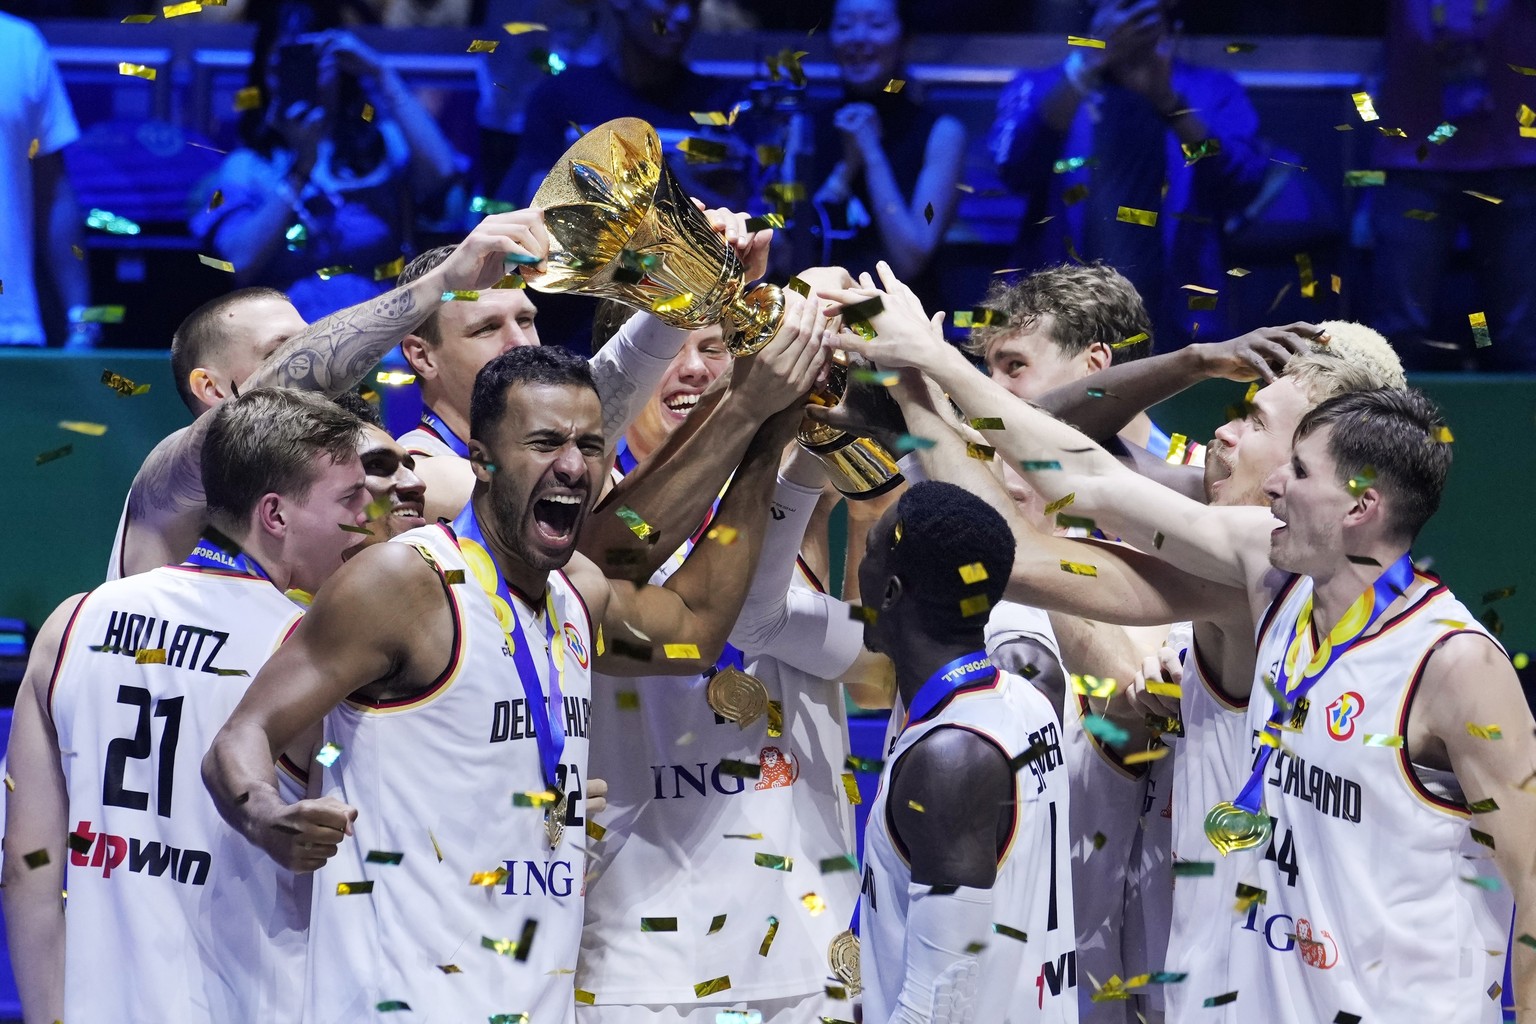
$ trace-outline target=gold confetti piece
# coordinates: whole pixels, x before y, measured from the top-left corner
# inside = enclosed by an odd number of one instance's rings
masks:
[[[674,932],[678,930],[676,917],[665,918],[657,917],[641,917],[641,932]]]
[[[1182,290],[1185,290],[1210,295],[1214,295],[1218,293],[1217,289],[1207,287],[1195,284],[1185,284],[1180,286]],[[1146,338],[1144,333],[1136,337],[1139,339]]]
[[[1471,196],[1496,205],[1501,204],[1504,200],[1498,197],[1472,190],[1463,190],[1463,194]]]
[[[1403,744],[1403,736],[1393,734],[1375,734],[1365,733],[1363,737],[1363,746],[1371,747],[1401,748]]]
[[[1385,184],[1386,174],[1385,170],[1346,170],[1345,175],[1345,185],[1354,187],[1380,186]]]
[[[1172,747],[1160,746],[1143,751],[1128,753],[1122,757],[1122,763],[1126,765],[1133,765],[1162,759],[1171,753]]]
[[[199,0],[188,0],[184,2],[162,7],[163,16],[167,19],[200,12],[203,5]]]
[[[1116,220],[1120,222],[1137,224],[1155,228],[1158,215],[1156,211],[1145,210],[1121,206],[1117,208]]]
[[[962,616],[968,618],[984,614],[991,608],[989,598],[984,594],[964,598],[960,601],[959,605]]]
[[[138,77],[152,82],[156,79],[157,72],[155,68],[128,62],[119,62],[118,68],[120,76]]]
[[[826,985],[824,988],[824,992],[828,998],[841,1001],[846,1000],[848,996],[846,987],[842,986]]]
[[[727,113],[719,111],[710,112],[690,112],[690,116],[696,124],[707,126],[723,126],[727,124]]]
[[[800,182],[787,182],[768,185],[764,191],[765,197],[776,204],[781,205],[804,201],[807,195],[804,184]]]
[[[336,265],[321,268],[316,271],[317,276],[324,281],[328,281],[335,277],[353,272],[353,267],[349,265]],[[477,299],[479,293],[473,293]],[[454,293],[456,297],[460,293]]]
[[[1181,684],[1154,680],[1148,680],[1145,684],[1146,691],[1155,695],[1178,699],[1182,697]]]
[[[125,307],[117,305],[88,306],[80,312],[79,322],[88,323],[118,324],[123,322],[125,311]]]
[[[230,262],[220,259],[202,254],[198,254],[198,260],[204,265],[223,271],[230,273],[235,273],[235,266]]]
[[[722,142],[690,136],[678,142],[676,148],[684,153],[688,163],[719,163],[725,159],[728,151],[726,145]]]
[[[373,850],[368,852],[364,862],[391,865],[399,865],[403,860],[403,852]]]
[[[856,778],[852,772],[843,772],[841,776],[845,792],[850,805],[857,806],[862,804],[862,798],[858,788]]]
[[[1379,116],[1375,111],[1370,93],[1364,91],[1355,93],[1351,96],[1361,120],[1367,122],[1378,120]]]
[[[91,436],[102,436],[107,432],[108,428],[105,424],[83,421],[59,421],[57,425],[60,429]]]
[[[507,956],[516,954],[517,948],[517,943],[507,938],[495,938],[483,936],[481,940],[482,947],[491,950],[499,955]]]
[[[4,777],[4,783],[5,787],[8,792],[14,792],[16,788],[13,777],[7,773]]]
[[[1491,850],[1495,849],[1495,841],[1492,835],[1476,829],[1469,830],[1472,839],[1476,842],[1487,847]]]
[[[910,800],[907,802],[909,808],[918,813],[925,813],[925,807],[916,801]]]
[[[72,453],[73,449],[72,445],[66,445],[61,447],[40,453],[35,457],[35,464],[40,465],[66,457]]]
[[[667,299],[661,299],[652,304],[652,310],[657,313],[664,314],[687,310],[694,302],[693,294],[684,292],[680,295]]]
[[[470,886],[490,887],[503,885],[507,880],[509,871],[504,867],[500,867],[494,870],[474,872],[470,875]]]
[[[1352,497],[1358,497],[1375,484],[1376,476],[1373,466],[1366,466],[1361,469],[1359,473],[1351,477],[1347,483],[1347,488]]]
[[[1470,722],[1466,722],[1467,733],[1475,738],[1487,740],[1498,740],[1503,738],[1501,727],[1497,725],[1489,725],[1485,726]]]
[[[369,536],[373,536],[372,531],[365,527],[348,524],[338,524],[339,528],[344,531]]]
[[[1468,314],[1468,320],[1474,335],[1475,347],[1480,348],[1490,347],[1492,343],[1487,326],[1485,315],[1482,311]]]
[[[1229,54],[1247,53],[1252,52],[1258,48],[1256,44],[1241,42],[1233,42],[1225,45],[1225,52]]]
[[[371,894],[374,883],[370,880],[349,882],[338,882],[336,888],[336,895],[341,896],[364,894]]]
[[[1378,131],[1384,135],[1391,137],[1407,138],[1407,132],[1400,128],[1391,128],[1378,126]]]
[[[697,998],[701,998],[728,990],[731,986],[729,975],[694,984],[694,990]]]
[[[785,227],[786,221],[782,215],[775,213],[768,213],[761,216],[749,218],[744,225],[746,231],[753,233],[764,230],[781,229]]]
[[[402,1011],[400,1010],[409,1011],[410,1007],[408,1003],[398,1000],[388,1000],[377,1003],[375,1009],[379,1012]],[[191,6],[198,6],[196,0],[193,0]]]
[[[1079,563],[1063,560],[1059,563],[1062,571],[1077,575],[1092,577],[1097,577],[1097,567],[1091,564]]]
[[[382,385],[393,387],[407,385],[415,382],[416,378],[414,374],[397,371],[378,371],[375,376],[375,382]]]
[[[404,267],[405,259],[401,256],[391,261],[377,265],[373,268],[372,275],[374,281],[392,280],[400,274]]]
[[[454,290],[452,291],[444,291],[441,295],[441,302],[456,301],[478,301],[479,297],[479,292],[475,290]]]
[[[727,914],[720,914],[713,917],[707,934],[712,935],[718,933],[725,925],[727,918]]]
[[[154,649],[141,649],[136,652],[135,659],[135,664],[141,665],[152,664],[167,664],[166,649],[156,648]]]
[[[40,148],[40,139],[34,137],[31,141],[28,148],[28,159],[30,160],[35,158]]]
[[[1193,144],[1184,143],[1180,145],[1185,159],[1185,166],[1190,166],[1207,157],[1218,155],[1221,151],[1219,138],[1212,137]]]
[[[992,461],[996,455],[996,449],[990,446],[980,444],[973,442],[967,442],[966,447],[966,452],[968,457],[982,461]]]
[[[768,702],[766,730],[769,737],[777,738],[783,735],[783,709],[781,701],[771,700]]]
[[[639,710],[639,702],[638,693],[633,691],[618,691],[616,694],[616,702],[619,710]]]
[[[738,530],[732,527],[722,525],[714,527],[706,533],[706,539],[713,540],[723,545],[729,545],[735,542],[739,534]]]
[[[722,774],[735,777],[756,779],[761,777],[761,764],[731,759],[723,759],[719,762],[718,771]]]
[[[1267,893],[1264,889],[1244,883],[1238,883],[1235,890],[1236,902],[1234,910],[1239,913],[1245,913],[1255,904],[1267,902]]]
[[[781,163],[784,157],[784,147],[762,144],[756,147],[756,155],[759,165],[765,168],[775,166]]]
[[[758,950],[760,956],[765,957],[769,955],[770,948],[776,936],[779,925],[777,917],[770,916],[768,919],[768,928]]]
[[[963,583],[970,585],[979,583],[989,579],[985,566],[980,561],[960,566],[958,571]]]
[[[24,854],[23,858],[26,865],[29,869],[36,869],[47,865],[50,861],[50,857],[49,852],[45,849],[40,849]]]
[[[1044,509],[1044,516],[1049,517],[1054,515],[1070,505],[1075,501],[1075,492],[1069,492],[1068,494],[1048,504]]]
[[[1076,694],[1089,696],[1099,699],[1106,699],[1113,695],[1119,685],[1111,677],[1101,680],[1096,676],[1073,673],[1071,677],[1071,683],[1073,690]]]
[[[1520,127],[1517,132],[1521,138],[1529,138],[1536,139],[1536,127]]]
[[[793,858],[785,856],[763,853],[755,853],[753,863],[757,866],[782,871],[791,871],[793,867]]]
[[[546,24],[529,22],[514,21],[502,24],[503,30],[514,36],[535,32],[543,32],[548,31]]]
[[[372,104],[364,103],[360,113],[361,119],[371,124],[374,119],[376,111]]]
[[[595,1004],[595,994],[586,990],[574,989],[574,998],[576,1003],[584,1005],[591,1005]]]
[[[586,832],[589,838],[595,841],[602,841],[606,834],[607,829],[589,818],[586,823]]]
[[[121,19],[120,24],[147,24],[156,20],[156,16],[151,14],[138,14],[127,16]]]
[[[899,93],[906,83],[904,79],[890,79],[883,88],[883,92],[894,94]]]
[[[499,45],[499,41],[493,40],[474,39],[470,44],[466,51],[468,53],[493,53]]]
[[[555,803],[559,798],[557,794],[544,789],[544,791],[526,791],[514,792],[512,801],[514,806],[523,807],[543,808],[547,805]]]
[[[698,647],[693,644],[664,644],[663,648],[665,656],[670,659],[692,659],[697,660],[700,656]]]
[[[1105,41],[1089,37],[1084,37],[1069,35],[1067,39],[1068,46],[1077,46],[1091,48],[1104,49],[1106,45]]]

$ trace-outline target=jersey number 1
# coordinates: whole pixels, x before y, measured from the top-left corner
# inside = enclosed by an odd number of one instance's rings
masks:
[[[102,800],[104,805],[147,810],[149,793],[123,787],[128,759],[142,760],[151,757],[151,694],[146,688],[123,685],[118,690],[117,703],[137,707],[139,715],[133,736],[114,739],[107,745]],[[156,785],[156,811],[161,816],[169,818],[171,811],[175,756],[179,735],[183,696],[154,701],[153,717],[166,719],[161,734]]]

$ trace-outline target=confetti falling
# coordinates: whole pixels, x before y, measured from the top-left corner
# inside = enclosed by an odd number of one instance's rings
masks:
[[[394,387],[408,385],[414,383],[416,379],[415,375],[399,371],[378,371],[375,376],[375,382],[381,385]]]
[[[449,291],[444,291],[441,295],[440,301],[444,302],[455,301],[478,301],[479,297],[479,292],[475,290],[453,290]]]
[[[1117,208],[1116,221],[1150,227],[1156,227],[1158,215],[1156,211],[1145,210],[1131,207],[1121,206]]]
[[[1069,492],[1068,494],[1048,504],[1044,509],[1043,514],[1048,517],[1052,516],[1059,512],[1070,505],[1075,501],[1075,492]]]
[[[1377,734],[1365,733],[1362,741],[1364,746],[1369,747],[1401,748],[1403,744],[1403,736],[1395,734]]]
[[[589,818],[586,824],[586,832],[589,837],[595,841],[602,841],[606,834],[607,829]]]
[[[761,777],[761,765],[759,764],[731,759],[721,759],[718,769],[721,774],[735,777],[757,779]]]
[[[1495,205],[1501,204],[1504,200],[1502,198],[1493,196],[1488,194],[1472,190],[1463,190],[1463,194],[1488,202]]]
[[[1385,184],[1386,174],[1385,170],[1346,170],[1345,175],[1345,185],[1352,187],[1359,187],[1380,186]]]
[[[695,644],[677,643],[663,645],[664,654],[669,659],[685,659],[696,660],[700,658],[700,653],[698,648]]]
[[[694,984],[694,990],[697,998],[701,998],[728,990],[731,986],[730,977],[727,975]]]
[[[862,798],[858,788],[856,778],[852,772],[843,772],[841,777],[846,797],[852,806],[862,805]]]
[[[721,914],[713,917],[709,928],[707,934],[715,934],[722,930],[727,920],[727,915]]]
[[[964,584],[971,585],[985,581],[989,578],[985,566],[980,561],[960,566],[958,572]]]
[[[1358,498],[1368,489],[1375,485],[1376,479],[1376,474],[1373,467],[1367,466],[1361,469],[1359,473],[1351,477],[1347,483],[1347,488],[1351,496]]]
[[[123,76],[136,77],[150,81],[155,81],[157,74],[156,69],[145,65],[127,62],[119,62],[118,67],[119,75]]]
[[[1099,49],[1105,49],[1106,45],[1105,41],[1090,37],[1085,37],[1070,35],[1067,38],[1067,45],[1074,46]]]
[[[1379,116],[1374,108],[1372,98],[1367,91],[1352,93],[1351,98],[1362,121],[1367,122],[1378,120]]]
[[[962,599],[959,603],[960,610],[963,617],[968,618],[987,613],[990,608],[990,601],[988,597],[984,595],[976,595]]]
[[[655,543],[659,538],[659,534],[638,512],[626,505],[620,505],[614,512],[625,524],[636,537],[649,543]]]
[[[905,85],[905,80],[901,79],[892,79],[887,82],[882,91],[893,94],[899,93]]]
[[[762,853],[755,853],[754,858],[754,865],[780,871],[791,871],[793,867],[793,858],[786,856]]]
[[[374,850],[367,853],[365,860],[368,863],[395,865],[401,864],[404,856],[403,852],[385,851]]]
[[[201,254],[197,254],[199,262],[212,268],[230,273],[235,273],[235,267],[231,262]]]
[[[90,436],[103,436],[109,428],[104,424],[85,421],[59,421],[57,426],[64,430]]]
[[[674,932],[678,930],[676,917],[663,918],[657,917],[641,917],[641,932]]]
[[[512,21],[502,24],[503,30],[514,36],[535,32],[541,32],[548,31],[547,25],[540,23]]]
[[[374,883],[370,880],[346,882],[337,883],[335,895],[342,896],[364,894],[371,894]]]
[[[767,957],[778,930],[779,924],[777,917],[768,917],[768,928],[758,950],[759,955],[763,957]]]
[[[1172,752],[1172,748],[1165,746],[1159,746],[1142,751],[1129,753],[1122,757],[1122,763],[1129,766],[1159,760],[1167,756]]]
[[[409,1004],[403,1001],[397,1000],[386,1000],[376,1004],[375,1008],[377,1012],[406,1011],[410,1010]]]
[[[835,857],[825,858],[818,862],[819,872],[823,874],[836,873],[846,871],[856,871],[858,867],[856,859],[852,854],[846,853]]]
[[[485,40],[478,39],[472,40],[466,51],[468,53],[493,53],[499,45],[499,41],[493,40]]]
[[[1466,722],[1466,729],[1469,735],[1475,738],[1486,740],[1499,740],[1503,738],[1502,728],[1497,725],[1482,725],[1472,722]]]
[[[481,947],[489,949],[499,955],[508,956],[515,954],[517,944],[513,940],[505,938],[495,938],[482,936]]]
[[[23,858],[27,867],[34,870],[45,866],[50,863],[50,853],[45,849],[40,849],[24,854]]]
[[[1492,343],[1487,326],[1486,317],[1483,312],[1476,312],[1468,314],[1468,320],[1474,336],[1475,347],[1480,349],[1490,347]]]
[[[1098,577],[1097,569],[1095,565],[1084,563],[1080,563],[1063,560],[1060,563],[1061,570],[1068,573],[1088,577]]]
[[[986,462],[992,461],[996,455],[996,448],[973,442],[966,442],[966,453],[968,457]]]
[[[775,213],[768,213],[761,216],[749,218],[745,224],[745,230],[752,233],[764,230],[781,229],[785,227],[786,221],[782,215]]]
[[[491,887],[503,885],[508,879],[508,870],[504,867],[500,867],[494,870],[475,872],[471,874],[469,882],[470,886]]]
[[[992,929],[995,934],[1027,943],[1028,939],[1026,931],[1007,925],[997,922],[993,922]]]
[[[1129,735],[1126,730],[1103,716],[1094,714],[1086,716],[1082,719],[1083,728],[1102,742],[1113,747],[1119,747],[1129,741]]]

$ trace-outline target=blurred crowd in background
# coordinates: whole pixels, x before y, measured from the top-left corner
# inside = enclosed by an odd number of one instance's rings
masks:
[[[863,272],[885,257],[932,310],[948,310],[956,341],[993,280],[1059,263],[1105,261],[1132,279],[1151,312],[1157,351],[1288,320],[1361,319],[1385,332],[1411,370],[1536,371],[1536,281],[1518,256],[1536,201],[1536,6],[1527,0],[1395,0],[1347,5],[1298,0],[1262,5],[1160,0],[904,3],[893,0],[373,0],[154,5],[126,0],[0,3],[0,53],[0,181],[0,344],[161,347],[188,308],[235,285],[280,287],[309,321],[389,288],[401,264],[495,211],[523,206],[577,133],[616,116],[640,116],[657,127],[682,186],[710,205],[785,218],[770,277],[824,262]],[[584,348],[591,312],[583,302],[540,297],[540,336]]]

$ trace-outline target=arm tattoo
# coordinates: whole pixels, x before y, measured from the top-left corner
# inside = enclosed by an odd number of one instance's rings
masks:
[[[160,442],[145,459],[131,486],[128,502],[130,520],[163,520],[194,512],[201,514],[206,498],[200,471],[200,459],[204,439],[212,418],[205,414],[191,425],[175,432]]]
[[[304,332],[288,340],[242,385],[242,390],[263,386],[279,386],[315,391],[332,396],[353,388],[378,361],[426,318],[432,310],[420,306],[413,291],[418,287],[414,284],[393,290],[373,300],[344,309],[309,326]]]
[[[615,361],[593,359],[590,364],[603,411],[602,429],[606,441],[611,445],[616,443],[633,417],[632,400],[638,388],[638,383],[624,373],[621,365]]]

